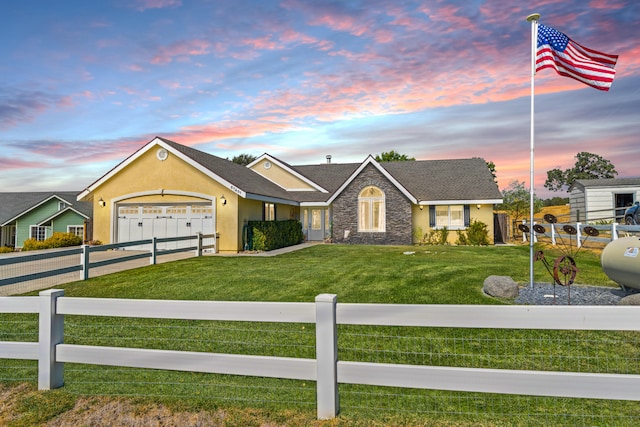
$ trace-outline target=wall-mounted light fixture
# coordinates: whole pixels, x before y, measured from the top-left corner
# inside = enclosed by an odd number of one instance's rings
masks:
[[[226,205],[227,201],[224,195],[222,195],[220,199],[220,201],[223,206]]]
[[[479,209],[481,208],[481,204],[477,204],[476,206],[478,210]]]
[[[423,205],[419,205],[419,208],[422,212],[423,208]]]
[[[106,206],[106,202],[102,199],[102,196],[98,201],[98,205],[103,208]]]

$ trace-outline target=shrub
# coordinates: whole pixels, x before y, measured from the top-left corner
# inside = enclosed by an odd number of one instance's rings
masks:
[[[302,226],[300,222],[296,220],[286,220],[284,221],[249,221],[248,226],[251,231],[252,236],[250,239],[252,245],[251,249],[256,250],[267,251],[298,244],[304,241],[304,236],[302,230]]]
[[[448,245],[448,239],[449,231],[445,226],[441,229],[433,230],[427,233],[423,234],[421,227],[417,227],[414,231],[414,235],[419,245]]]
[[[1,246],[3,247],[0,247],[0,253],[7,253],[14,252],[14,249],[10,247],[5,246]]]
[[[45,243],[45,241],[39,241],[33,238],[29,238],[31,239],[28,239],[23,242],[22,251],[30,251],[35,250],[46,249],[48,248]]]
[[[456,244],[463,245],[473,245],[477,246],[482,245],[489,245],[490,241],[489,242],[488,228],[486,224],[480,221],[472,220],[470,225],[466,231],[459,230],[457,231],[458,237]]]
[[[56,232],[50,237],[43,241],[39,241],[32,238],[25,240],[22,249],[23,251],[56,248],[82,245],[82,238],[72,233],[64,233]]]

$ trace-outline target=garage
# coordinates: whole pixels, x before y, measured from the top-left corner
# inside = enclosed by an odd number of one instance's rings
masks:
[[[211,204],[189,204],[118,204],[117,211],[116,237],[119,243],[153,238],[176,237],[194,235],[198,233],[207,234],[213,234],[215,229],[214,222],[213,208]],[[162,245],[160,249],[171,249],[192,246],[193,241],[168,242]],[[137,249],[148,249],[147,245],[143,247],[141,246],[131,247]]]

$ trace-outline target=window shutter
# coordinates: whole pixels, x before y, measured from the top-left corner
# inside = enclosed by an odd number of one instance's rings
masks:
[[[470,205],[464,205],[464,225],[465,227],[469,227],[470,225]]]
[[[436,216],[435,207],[434,205],[430,205],[429,208],[429,224],[430,228],[435,228],[436,224]]]

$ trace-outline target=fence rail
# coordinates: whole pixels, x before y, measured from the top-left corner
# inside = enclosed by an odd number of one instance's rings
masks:
[[[157,264],[157,256],[193,251],[196,256],[201,256],[203,251],[207,249],[217,250],[216,235],[204,235],[200,233],[196,235],[162,238],[156,238],[95,246],[85,245],[78,248],[49,251],[33,254],[22,254],[0,257],[0,273],[3,266],[8,272],[8,267],[47,260],[57,260],[67,257],[79,255],[78,262],[59,268],[38,268],[36,272],[31,272],[26,274],[12,275],[5,273],[0,276],[0,287],[33,280],[62,275],[80,271],[79,280],[87,280],[90,276],[90,270],[109,265],[146,258],[150,258],[150,264]],[[90,254],[128,248],[135,248],[149,246],[149,250],[97,261],[91,261]],[[194,245],[172,248],[161,248],[168,243],[185,241],[195,241]],[[203,244],[207,239],[213,240],[213,244]]]
[[[614,222],[610,224],[598,225],[576,222],[578,223],[538,223],[546,229],[545,233],[532,232],[534,241],[537,242],[538,238],[542,236],[547,237],[554,246],[559,242],[574,244],[579,248],[588,240],[592,242],[596,242],[606,244],[626,235],[635,235],[640,234],[640,225],[625,225]],[[603,236],[590,236],[583,231],[586,226],[596,229]],[[563,227],[568,225],[575,228],[577,233],[572,235],[562,231]],[[522,233],[523,242],[528,241],[530,232]],[[527,224],[524,220],[522,224]]]
[[[462,328],[640,331],[640,306],[491,306],[367,304],[338,304],[336,295],[322,294],[317,296],[314,303],[234,302],[141,300],[64,297],[64,290],[47,290],[34,297],[0,297],[0,313],[39,313],[39,342],[14,342],[0,341],[0,358],[38,360],[38,383],[40,390],[61,387],[64,382],[64,363],[75,363],[252,376],[316,381],[317,417],[323,419],[336,417],[340,407],[338,383],[439,390],[640,401],[640,375],[478,368],[342,361],[338,359],[337,325],[404,326],[426,328]],[[168,319],[298,323],[315,323],[315,358],[284,357],[69,344],[64,343],[64,315],[134,317]]]

